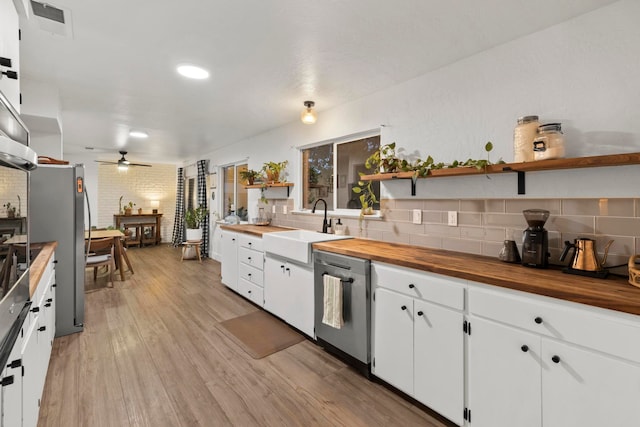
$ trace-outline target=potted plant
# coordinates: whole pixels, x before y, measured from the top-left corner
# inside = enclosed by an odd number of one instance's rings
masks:
[[[288,164],[287,160],[280,162],[268,162],[264,163],[262,169],[266,175],[268,183],[280,182],[282,173]]]
[[[247,185],[254,185],[255,181],[260,181],[262,177],[262,171],[258,171],[250,169],[246,169],[248,170],[243,170],[239,172],[241,179],[242,179],[246,181]]]
[[[130,200],[126,206],[125,204],[124,213],[126,216],[130,216],[132,213],[132,208],[137,205],[131,201]]]
[[[8,202],[7,203],[3,205],[6,210],[7,214],[7,218],[15,218],[16,212],[16,207],[11,204],[12,203]]]
[[[202,231],[200,227],[203,221],[205,221],[208,217],[209,212],[208,209],[202,206],[197,207],[199,208],[189,208],[185,213],[186,235],[186,241],[200,241],[202,238]]]

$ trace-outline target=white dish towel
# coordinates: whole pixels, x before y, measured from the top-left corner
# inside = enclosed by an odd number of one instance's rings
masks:
[[[322,323],[337,329],[339,329],[344,325],[343,316],[343,286],[342,281],[340,278],[327,274],[323,274],[323,281],[324,292],[323,299],[323,314]]]

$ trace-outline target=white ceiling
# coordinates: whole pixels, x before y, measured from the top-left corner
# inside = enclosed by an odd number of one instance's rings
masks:
[[[51,0],[50,5],[70,11],[73,37],[64,37],[41,30],[34,19],[22,19],[21,78],[51,85],[59,90],[65,154],[83,152],[88,145],[105,152],[102,158],[115,160],[119,149],[127,149],[134,160],[176,162],[298,120],[304,100],[314,100],[322,121],[322,111],[381,90],[492,47],[614,2],[614,0],[407,0],[393,1],[371,0],[183,0],[179,2],[140,0],[113,0],[106,2],[79,0]],[[181,63],[193,63],[209,69],[212,77],[204,81],[188,81],[176,74],[175,67]],[[126,135],[130,129],[146,130],[151,136],[146,140],[133,140]]]

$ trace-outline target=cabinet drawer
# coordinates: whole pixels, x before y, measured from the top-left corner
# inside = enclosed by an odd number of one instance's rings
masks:
[[[239,266],[239,277],[258,286],[263,287],[263,271],[254,267],[241,263]]]
[[[264,259],[264,253],[244,247],[240,247],[238,254],[238,259],[240,263],[244,263],[252,266],[261,270],[263,269]]]
[[[241,295],[261,307],[264,307],[263,289],[264,288],[260,287],[241,278],[239,281],[239,288],[238,290]]]
[[[371,264],[371,269],[372,285],[385,288],[413,297],[447,306],[459,310],[464,310],[464,293],[466,281],[459,279],[422,271],[375,262]]]
[[[263,252],[262,238],[257,237],[248,235],[243,233],[239,233],[239,243],[240,247],[243,247],[256,250],[262,252]]]
[[[561,340],[597,350],[640,363],[640,317],[636,320],[627,315],[618,314],[612,311],[516,291],[496,289],[487,285],[469,285],[468,306],[470,313]]]

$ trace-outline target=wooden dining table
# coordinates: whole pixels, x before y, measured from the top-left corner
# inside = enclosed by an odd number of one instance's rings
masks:
[[[133,275],[134,272],[125,250],[123,249],[122,240],[125,236],[119,229],[112,229],[110,230],[91,230],[91,239],[114,238],[114,254],[116,267],[119,271],[121,280],[124,281],[125,277],[124,265],[125,263]],[[89,231],[85,231],[85,240],[89,239]]]

